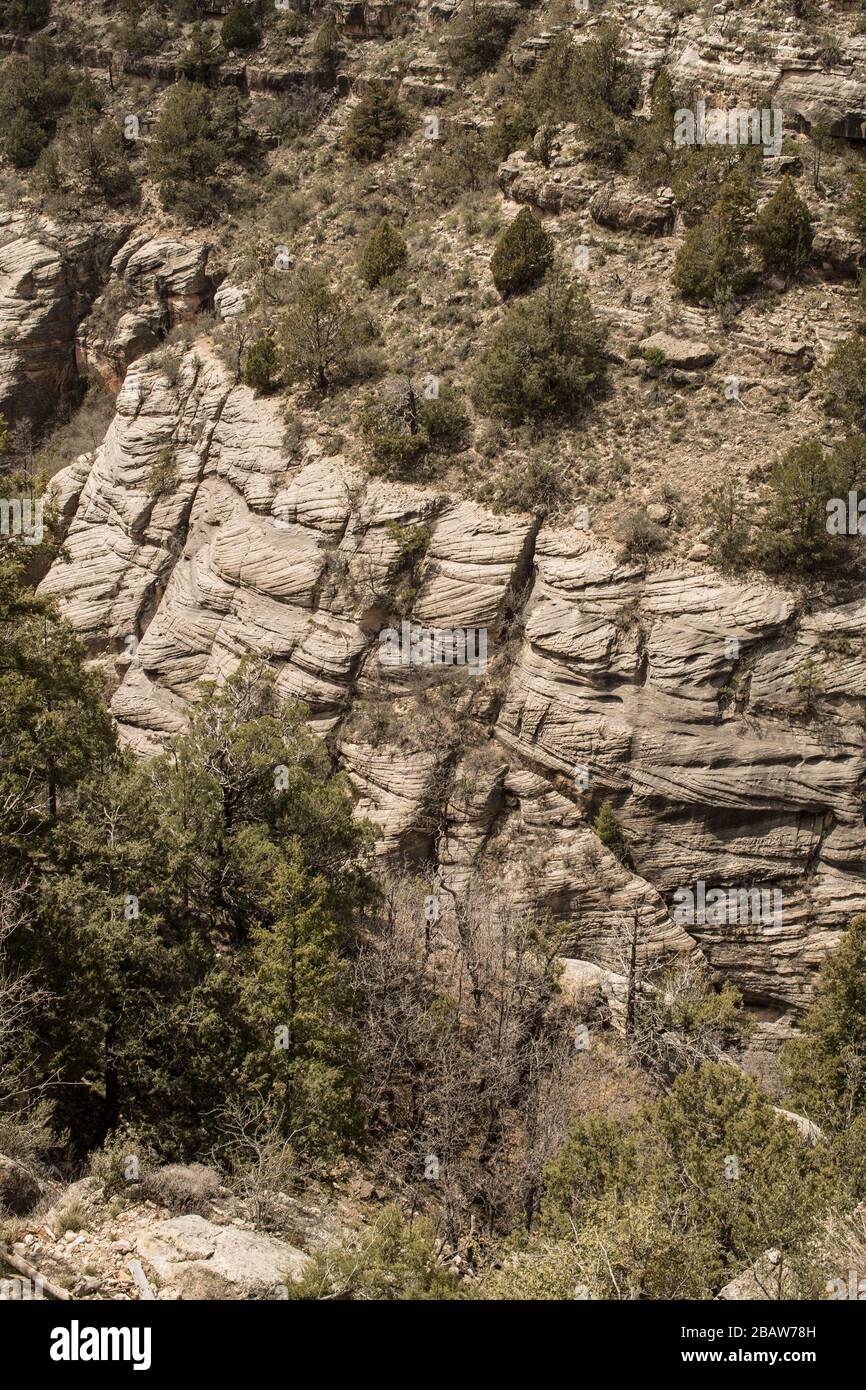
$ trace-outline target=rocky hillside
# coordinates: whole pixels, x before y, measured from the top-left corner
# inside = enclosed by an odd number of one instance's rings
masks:
[[[462,19],[457,3],[335,4],[274,22],[252,53],[230,52],[212,76],[213,90],[240,93],[263,145],[255,171],[227,170],[212,216],[197,219],[162,202],[145,151],[191,38],[190,22],[150,54],[125,51],[107,4],[103,14],[56,2],[48,31],[67,61],[111,84],[105,107],[117,121],[136,115],[142,133],[131,154],[139,201],[92,206],[78,184],[46,194],[9,169],[0,246],[0,408],[11,427],[50,431],[82,387],[116,396],[103,442],[62,464],[49,483],[64,546],[42,581],[106,672],[121,736],[145,757],[183,728],[202,681],[227,675],[245,652],[264,653],[358,790],[358,812],[378,825],[380,855],[423,872],[447,895],[480,877],[570,924],[573,958],[599,965],[612,998],[621,987],[623,942],[637,921],[641,953],[695,952],[737,985],[762,1023],[757,1052],[774,1048],[812,997],[817,968],[853,913],[866,910],[866,828],[863,797],[866,603],[856,577],[718,568],[703,495],[723,480],[738,480],[754,509],[775,458],[809,436],[832,445],[838,432],[822,410],[819,369],[861,321],[856,278],[866,253],[845,208],[866,128],[866,33],[848,5],[631,4],[494,6],[509,22],[496,71],[456,71],[450,39]],[[633,120],[648,122],[658,74],[709,107],[756,106],[782,112],[783,144],[759,158],[753,185],[758,210],[791,178],[813,221],[808,263],[796,277],[768,274],[728,309],[680,294],[672,271],[695,216],[683,190],[592,159],[574,121],[549,122],[541,158],[536,135],[484,168],[454,171],[469,132],[484,138],[565,34],[581,47],[614,20],[641,86]],[[479,353],[504,313],[490,270],[495,241],[523,207],[531,207],[607,329],[605,394],[571,426],[511,427],[471,407],[472,441],[429,476],[398,478],[369,467],[363,402],[390,374],[441,381],[467,393]],[[375,370],[322,396],[294,384],[267,394],[243,382],[243,354],[281,308],[281,282],[309,263],[326,265],[343,295],[375,321]],[[383,659],[382,634],[403,625],[486,631],[487,668],[434,670]],[[677,891],[695,886],[781,893],[782,912],[771,922],[679,921],[674,910]],[[354,160],[344,144],[354,111],[381,78],[408,112],[403,136],[375,160]],[[366,288],[357,268],[364,243],[383,216],[400,227],[409,258],[403,280]],[[333,61],[323,65],[313,43],[329,14],[337,24]],[[602,843],[596,820],[605,801],[613,807],[623,844]],[[652,528],[644,554],[623,542],[624,519]],[[520,488],[522,478],[554,469],[552,499]],[[0,48],[25,54],[35,38],[8,35]],[[306,111],[300,134],[286,134],[286,109]],[[805,695],[803,671],[820,673]]]

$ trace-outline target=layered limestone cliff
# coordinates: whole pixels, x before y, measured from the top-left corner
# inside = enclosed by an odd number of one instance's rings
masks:
[[[866,600],[803,614],[791,593],[767,584],[736,583],[687,561],[656,570],[623,564],[589,532],[570,526],[542,529],[527,515],[502,516],[432,490],[370,480],[310,439],[299,459],[286,460],[277,405],[232,382],[204,339],[187,351],[172,382],[147,358],[131,366],[117,399],[117,413],[101,448],[53,481],[71,514],[65,550],[43,583],[118,683],[111,703],[124,739],[147,755],[183,726],[200,681],[224,677],[248,651],[267,655],[283,694],[301,700],[359,791],[359,812],[379,824],[381,854],[437,870],[443,891],[458,891],[479,871],[505,879],[517,899],[548,909],[574,927],[575,954],[615,968],[636,911],[643,951],[698,949],[752,1001],[780,1014],[808,1002],[819,962],[853,912],[866,909],[866,835],[861,791],[866,750],[863,722]],[[395,665],[379,634],[403,621],[434,629],[486,629],[487,668]],[[699,881],[709,887],[762,885],[783,895],[780,921],[731,925],[674,921],[674,893]],[[614,801],[629,846],[627,867],[600,843],[590,824],[602,798]],[[426,527],[411,608],[399,610],[406,528]],[[818,711],[805,706],[797,673],[811,659],[825,681]],[[176,476],[170,491],[153,496],[152,466],[169,450]]]
[[[678,15],[656,6],[614,6],[647,91],[663,64],[677,84],[718,105],[769,105],[784,112],[787,149],[763,161],[757,190],[762,203],[791,172],[816,221],[811,267],[803,282],[754,297],[724,329],[710,306],[685,306],[669,276],[684,226],[672,192],[588,165],[571,124],[554,131],[546,163],[519,149],[498,170],[504,220],[523,202],[535,206],[612,331],[613,401],[600,404],[584,443],[595,473],[617,466],[615,487],[594,501],[591,516],[550,526],[527,514],[499,515],[453,490],[386,483],[366,476],[352,443],[338,454],[329,425],[308,411],[303,445],[286,447],[282,403],[239,386],[205,330],[170,364],[155,350],[168,329],[212,309],[225,319],[243,314],[245,285],[220,281],[205,236],[164,224],[76,230],[24,212],[0,215],[0,412],[40,424],[80,372],[117,391],[115,417],[101,446],[55,476],[50,487],[65,522],[65,551],[43,582],[109,675],[120,734],[142,756],[154,755],[185,723],[203,681],[223,678],[247,652],[267,656],[283,694],[298,699],[358,791],[358,811],[380,827],[379,854],[434,876],[445,895],[485,876],[570,925],[572,955],[604,968],[612,994],[636,920],[641,953],[696,952],[737,984],[773,1033],[810,1002],[819,964],[854,912],[866,910],[866,829],[864,823],[866,600],[808,603],[801,593],[762,581],[726,579],[708,567],[696,503],[716,469],[745,479],[790,443],[827,428],[803,377],[856,324],[850,283],[866,253],[841,214],[842,194],[809,178],[810,128],[861,141],[866,121],[866,36],[838,29],[832,61],[801,25],[721,2],[708,13]],[[417,294],[378,304],[390,353],[430,369],[466,364],[502,310],[488,275],[492,241],[435,207],[411,244]],[[291,237],[291,261],[356,257],[355,208],[388,207],[393,185],[422,200],[432,149],[420,117],[398,152],[367,171],[338,217],[312,217]],[[485,129],[492,111],[471,88],[455,114],[456,85],[439,40],[455,4],[438,0],[425,13],[393,81],[406,104]],[[383,37],[416,6],[344,1],[336,9],[345,52],[338,91],[354,83],[351,101],[330,111],[322,142],[338,151],[346,111],[365,84],[361,37]],[[487,666],[432,670],[395,660],[380,635],[407,622],[424,629],[483,629]],[[676,919],[675,894],[699,886],[780,893],[782,911],[763,923]],[[621,563],[611,543],[611,513],[642,500],[683,541],[650,567]],[[566,21],[516,39],[509,65],[529,71]],[[591,828],[602,801],[613,802],[628,848],[621,861]],[[666,405],[652,413],[660,369],[641,355],[651,348],[665,363]],[[803,695],[806,670],[819,671],[820,699]],[[583,43],[606,16],[591,14],[574,39]],[[298,186],[313,185],[312,165],[298,164]],[[503,467],[526,462],[512,440]],[[502,461],[474,454],[476,473]],[[661,498],[662,481],[685,501]],[[722,388],[736,380],[736,406]]]

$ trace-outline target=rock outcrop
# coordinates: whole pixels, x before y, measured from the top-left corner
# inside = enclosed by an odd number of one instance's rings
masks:
[[[169,329],[214,306],[214,280],[207,270],[210,247],[205,243],[182,242],[141,233],[127,240],[114,257],[106,289],[94,304],[92,314],[77,332],[78,365],[84,373],[97,375],[111,388],[117,390],[128,364],[156,346]],[[231,308],[231,296],[225,302]]]
[[[128,228],[62,229],[46,219],[23,213],[0,213],[0,411],[11,426],[27,420],[37,428],[60,403],[74,392],[77,379],[75,331],[99,291],[115,249],[128,233]]]
[[[862,716],[866,667],[866,602],[801,614],[793,594],[767,584],[738,583],[689,565],[652,572],[619,561],[586,530],[537,528],[526,516],[499,516],[427,489],[369,480],[311,440],[299,462],[287,463],[276,405],[232,383],[204,340],[192,346],[171,381],[147,358],[132,365],[117,399],[117,414],[79,492],[63,478],[70,519],[65,554],[43,582],[94,650],[114,657],[117,682],[112,705],[124,738],[147,754],[183,727],[199,681],[226,676],[247,651],[267,654],[283,694],[301,699],[359,789],[359,810],[381,826],[380,852],[418,863],[431,861],[455,891],[497,864],[516,900],[551,911],[574,927],[574,954],[617,972],[623,941],[637,915],[643,952],[695,950],[777,1018],[809,1001],[818,965],[852,912],[866,908],[866,838],[860,789],[866,764]],[[487,667],[424,672],[384,653],[380,634],[406,622],[422,629],[485,630]],[[677,893],[711,887],[779,894],[780,913],[734,922],[676,915]],[[602,799],[614,803],[629,847],[625,864],[600,842],[591,823]],[[406,562],[402,541],[409,527],[426,538],[407,609],[397,609]],[[804,708],[798,674],[808,660],[821,668],[824,692],[818,710]],[[168,453],[174,469],[171,488],[154,494],[153,466]]]

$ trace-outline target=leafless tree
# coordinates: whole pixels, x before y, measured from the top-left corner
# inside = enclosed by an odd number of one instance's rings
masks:
[[[17,905],[25,896],[27,883],[15,887],[7,881],[0,881],[0,1152],[29,1166],[46,1142],[50,1107],[44,1097],[44,1087],[32,1084],[27,1054],[27,1034],[30,1021],[47,1000],[47,992],[39,988],[30,974],[17,970],[10,958],[8,944],[13,933],[23,925],[23,918]]]
[[[564,1136],[570,1115],[560,1099],[568,1093],[563,1081],[574,1061],[573,1030],[558,990],[558,933],[537,917],[518,908],[491,884],[474,883],[461,899],[435,885],[402,882],[391,887],[355,965],[354,990],[361,1043],[362,1105],[371,1118],[370,1138],[383,1175],[408,1186],[418,1205],[438,1207],[446,1238],[455,1248],[474,1234],[483,1237],[521,1218],[531,1225],[540,1195],[542,1169]]]
[[[283,1116],[261,1095],[251,1099],[231,1097],[220,1112],[222,1139],[214,1155],[217,1165],[228,1169],[233,1188],[248,1204],[252,1218],[259,1227],[278,1227],[280,1210],[279,1196],[291,1185],[297,1171],[291,1137],[284,1134]]]

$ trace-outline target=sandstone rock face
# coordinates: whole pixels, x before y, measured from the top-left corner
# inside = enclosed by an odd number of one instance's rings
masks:
[[[405,4],[407,0],[336,0],[334,8],[336,22],[341,33],[358,38],[388,34]]]
[[[214,300],[214,283],[206,268],[210,249],[207,244],[177,241],[140,234],[127,240],[111,261],[109,281],[103,294],[96,300],[92,317],[80,328],[77,337],[79,367],[98,376],[109,386],[117,390],[128,364],[156,346],[166,330],[211,307]],[[239,312],[243,304],[226,297],[227,314]],[[127,306],[112,326],[112,307],[119,304]],[[108,327],[102,328],[102,318],[108,318]]]
[[[526,152],[515,152],[500,167],[498,177],[503,194],[517,202],[530,204],[545,212],[558,213],[582,209],[587,204],[596,186],[596,181],[581,170],[563,161],[563,167],[547,169],[538,162],[527,157]]]
[[[714,350],[705,343],[682,338],[666,332],[658,332],[640,341],[639,347],[642,353],[663,353],[665,364],[687,370],[695,370],[711,366],[717,356]]]
[[[0,411],[12,426],[26,419],[37,427],[76,384],[75,329],[96,295],[116,246],[127,234],[106,229],[69,232],[44,219],[21,213],[0,213]]]
[[[575,957],[622,976],[623,944],[638,919],[641,953],[698,952],[764,1010],[767,1027],[808,1002],[820,962],[853,912],[866,909],[866,840],[861,793],[866,747],[862,716],[866,667],[866,601],[800,615],[795,596],[775,586],[729,581],[695,564],[652,572],[618,561],[585,530],[537,528],[528,516],[501,516],[424,488],[367,479],[311,439],[298,460],[286,460],[277,406],[232,383],[203,339],[186,354],[173,381],[145,358],[131,365],[117,399],[117,414],[101,447],[54,480],[70,518],[65,551],[43,582],[93,649],[114,662],[118,682],[112,704],[123,738],[151,754],[184,725],[201,680],[227,676],[247,651],[267,654],[282,693],[301,700],[359,791],[359,812],[379,824],[379,853],[417,866],[433,862],[442,883],[458,892],[488,873],[518,902],[548,910],[573,928]],[[416,630],[484,631],[487,664],[419,671],[398,642],[404,622]],[[591,825],[602,800],[612,800],[628,844],[626,864],[601,843]],[[825,695],[817,712],[804,709],[797,675],[807,660],[821,667]],[[721,920],[700,908],[701,892],[732,891],[734,912]],[[168,450],[174,464],[172,485],[155,496],[150,472]],[[425,540],[405,595],[407,527]]]
[[[214,307],[220,318],[224,320],[234,317],[242,313],[246,306],[246,297],[244,291],[239,287],[225,280],[214,293]]]

